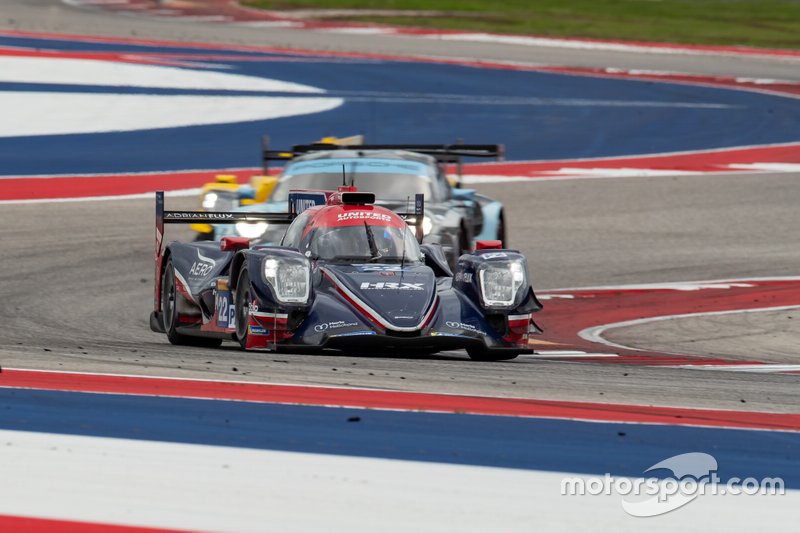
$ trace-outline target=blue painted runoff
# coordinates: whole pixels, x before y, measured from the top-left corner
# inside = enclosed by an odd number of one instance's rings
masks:
[[[719,463],[719,478],[782,477],[788,487],[800,488],[800,433],[615,423],[603,423],[497,416],[387,411],[364,409],[280,405],[260,403],[0,388],[0,429],[12,430],[314,453],[601,475],[641,476],[648,467],[677,454],[700,451],[713,455]]]
[[[216,71],[304,84],[324,90],[324,95],[343,99],[343,105],[326,112],[276,119],[227,124],[117,132],[0,138],[0,167],[4,175],[58,174],[259,167],[261,135],[269,134],[276,148],[314,141],[324,136],[362,134],[372,143],[444,143],[461,139],[469,143],[504,143],[510,160],[544,160],[633,155],[800,141],[800,103],[799,99],[737,90],[652,82],[406,61],[343,58],[285,53],[258,54],[250,52],[71,41],[0,35],[0,45],[54,50],[186,54],[190,70],[214,70],[208,63],[219,65]],[[269,99],[287,94],[256,91],[201,91],[149,88],[41,84],[8,81],[0,84],[0,98],[4,91],[45,91],[57,98],[60,92],[171,95],[262,96]],[[313,98],[320,94],[293,93],[292,97]],[[222,56],[211,61],[201,57],[209,53]],[[259,55],[269,56],[266,60],[253,59]]]

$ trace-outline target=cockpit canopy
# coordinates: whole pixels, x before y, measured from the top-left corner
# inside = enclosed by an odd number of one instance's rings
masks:
[[[368,157],[336,157],[309,159],[309,156],[287,164],[271,195],[270,202],[282,202],[287,200],[291,189],[311,189],[334,190],[344,182],[348,184],[354,183],[359,189],[376,192],[381,200],[405,200],[417,194],[423,194],[428,198],[432,198],[432,188],[437,169],[433,159],[421,161],[398,159],[397,155],[380,157],[376,154]],[[335,154],[314,154],[331,156]]]
[[[390,211],[376,206],[333,205],[310,208],[299,215],[287,230],[281,245],[295,248],[312,258],[333,261],[353,262],[355,261],[393,263],[402,261],[417,262],[422,260],[422,254],[413,232],[401,217]]]

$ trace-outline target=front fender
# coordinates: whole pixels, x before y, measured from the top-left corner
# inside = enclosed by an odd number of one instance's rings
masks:
[[[482,205],[483,221],[483,227],[480,233],[475,235],[474,240],[493,240],[497,238],[503,204],[497,201],[493,201]]]

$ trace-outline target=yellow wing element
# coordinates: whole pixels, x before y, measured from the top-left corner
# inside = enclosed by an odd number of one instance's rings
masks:
[[[216,178],[216,183],[229,184],[237,184],[237,177],[234,175],[216,175],[215,180]]]
[[[324,137],[314,143],[315,144],[331,144],[341,146],[355,146],[364,144],[364,135],[355,135],[351,136],[345,137],[340,138],[333,136]]]
[[[251,179],[251,185],[255,191],[254,202],[257,203],[261,203],[266,202],[275,186],[277,184],[278,178],[274,176],[253,176]]]

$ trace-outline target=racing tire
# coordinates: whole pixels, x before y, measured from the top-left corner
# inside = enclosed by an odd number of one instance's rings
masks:
[[[467,351],[470,359],[477,361],[498,361],[511,360],[520,355],[520,352],[507,350],[494,350],[483,348],[468,348]]]
[[[170,343],[174,345],[191,346],[214,348],[218,348],[221,344],[223,340],[212,338],[191,336],[182,334],[177,331],[177,301],[178,295],[175,280],[175,270],[171,258],[167,262],[162,279],[161,292],[162,324],[164,330]]]
[[[471,251],[471,246],[467,236],[466,230],[462,227],[459,233],[458,240],[459,238],[459,243],[458,258],[463,254],[467,253]]]
[[[508,244],[506,238],[506,230],[504,212],[501,210],[498,220],[497,236],[497,240],[501,241],[503,248],[508,248]]]
[[[237,283],[235,297],[236,335],[236,337],[242,349],[246,349],[249,327],[249,321],[251,294],[249,274],[247,269],[243,268],[240,273]]]
[[[466,232],[463,227],[459,230],[458,239],[458,244],[457,248],[449,259],[448,261],[451,271],[455,272],[458,260],[460,256],[470,251],[470,244],[467,237]]]

